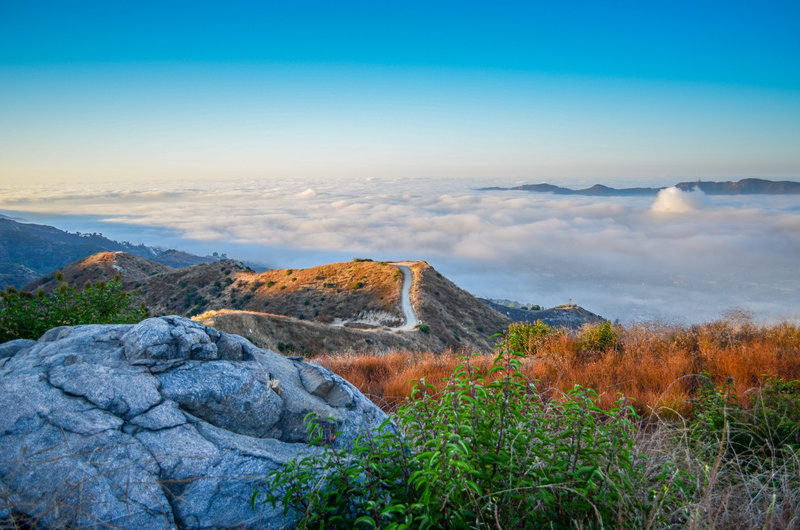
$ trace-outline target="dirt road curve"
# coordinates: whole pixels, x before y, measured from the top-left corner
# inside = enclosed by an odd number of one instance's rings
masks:
[[[419,321],[416,313],[411,302],[410,291],[413,279],[413,274],[409,266],[413,262],[394,262],[390,264],[395,266],[402,272],[404,277],[403,282],[401,296],[401,308],[405,319],[405,323],[398,327],[392,328],[393,331],[406,331],[413,330]]]

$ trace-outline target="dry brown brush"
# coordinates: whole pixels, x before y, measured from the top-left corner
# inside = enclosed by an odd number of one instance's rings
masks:
[[[576,384],[597,390],[602,405],[610,406],[621,394],[629,398],[639,413],[645,416],[655,413],[665,417],[690,415],[702,377],[709,377],[718,386],[732,378],[739,402],[746,406],[751,392],[770,376],[778,376],[787,380],[800,379],[800,327],[794,324],[757,325],[746,319],[732,317],[726,319],[689,327],[656,323],[645,323],[611,327],[614,339],[600,345],[592,343],[591,330],[575,333],[552,329],[524,344],[526,356],[522,362],[521,371],[529,379],[539,381],[539,387],[566,393]],[[317,357],[315,361],[350,381],[386,410],[393,410],[397,403],[410,395],[414,381],[424,379],[426,383],[443,389],[445,380],[462,360],[462,352],[450,351],[440,354],[417,352],[395,352],[373,355],[351,353]],[[475,357],[472,361],[484,369],[492,363],[493,355]]]

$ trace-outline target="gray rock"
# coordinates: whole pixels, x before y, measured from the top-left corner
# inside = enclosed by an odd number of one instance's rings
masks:
[[[59,339],[64,337],[70,333],[71,329],[69,326],[60,326],[58,327],[52,328],[43,334],[38,340],[38,342],[51,342]]]
[[[301,381],[305,389],[310,393],[321,398],[334,407],[348,407],[353,405],[355,399],[353,394],[347,386],[343,384],[344,380],[327,370],[317,365],[303,362],[297,365]]]
[[[35,344],[35,341],[28,339],[17,339],[0,344],[0,359],[11,357],[15,354],[22,349],[27,348]]]
[[[253,512],[248,502],[253,488],[266,474],[302,454],[321,450],[306,443],[305,415],[312,412],[329,419],[339,433],[332,443],[347,448],[360,433],[377,429],[387,416],[343,379],[318,366],[259,349],[237,335],[229,335],[180,317],[150,318],[136,325],[58,327],[47,332],[37,341],[13,341],[0,346],[0,521],[21,515],[36,526],[212,528],[227,527],[293,528],[296,517],[268,504]]]

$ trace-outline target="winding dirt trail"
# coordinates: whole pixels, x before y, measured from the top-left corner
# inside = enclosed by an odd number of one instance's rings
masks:
[[[410,290],[413,279],[413,273],[409,266],[414,262],[393,262],[390,264],[395,266],[402,272],[404,277],[401,294],[401,309],[404,315],[405,321],[403,325],[396,327],[390,329],[393,331],[409,331],[414,329],[419,322],[417,315],[413,307],[410,296]]]

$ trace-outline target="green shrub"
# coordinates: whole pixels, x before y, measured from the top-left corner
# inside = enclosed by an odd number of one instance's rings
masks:
[[[37,339],[46,331],[54,327],[65,325],[128,323],[136,323],[149,315],[143,305],[134,304],[131,293],[123,291],[120,279],[116,278],[108,282],[87,283],[82,290],[63,282],[53,293],[47,294],[40,290],[36,295],[10,288],[0,292],[0,342],[22,338]]]
[[[498,378],[489,383],[470,363],[469,357],[455,370],[444,392],[420,380],[410,399],[396,414],[403,437],[396,434],[388,422],[376,436],[358,438],[353,448],[337,447],[331,424],[309,415],[309,439],[325,448],[319,453],[296,459],[268,476],[266,483],[254,490],[251,502],[283,503],[284,510],[300,516],[299,528],[492,528],[640,527],[660,521],[662,512],[673,514],[690,487],[669,464],[656,476],[646,477],[634,451],[636,413],[621,398],[610,411],[600,410],[596,392],[577,386],[560,402],[548,401],[518,372],[518,362],[503,348],[489,374]]]
[[[584,327],[579,336],[579,342],[584,350],[596,352],[605,352],[614,349],[618,346],[620,338],[620,334],[618,330],[614,328],[611,322],[607,321],[598,325]]]
[[[535,355],[541,346],[544,338],[553,333],[555,331],[543,322],[537,320],[534,324],[526,323],[512,323],[508,329],[508,341],[509,347],[513,352],[528,355]]]
[[[355,290],[363,288],[365,285],[365,283],[361,281],[358,281],[353,284],[353,289]]]
[[[426,324],[423,323],[419,323],[414,327],[424,333],[430,333],[430,326]]]
[[[292,353],[296,351],[296,349],[294,345],[290,343],[285,343],[279,342],[277,346],[279,352],[284,353]]]
[[[751,407],[746,409],[738,402],[733,379],[727,379],[724,386],[716,387],[708,373],[703,373],[700,390],[695,405],[691,428],[692,436],[711,457],[716,452],[728,458],[734,458],[749,465],[757,465],[766,459],[782,459],[785,454],[794,455],[800,452],[800,380],[789,381],[776,377],[769,377],[751,396]]]

